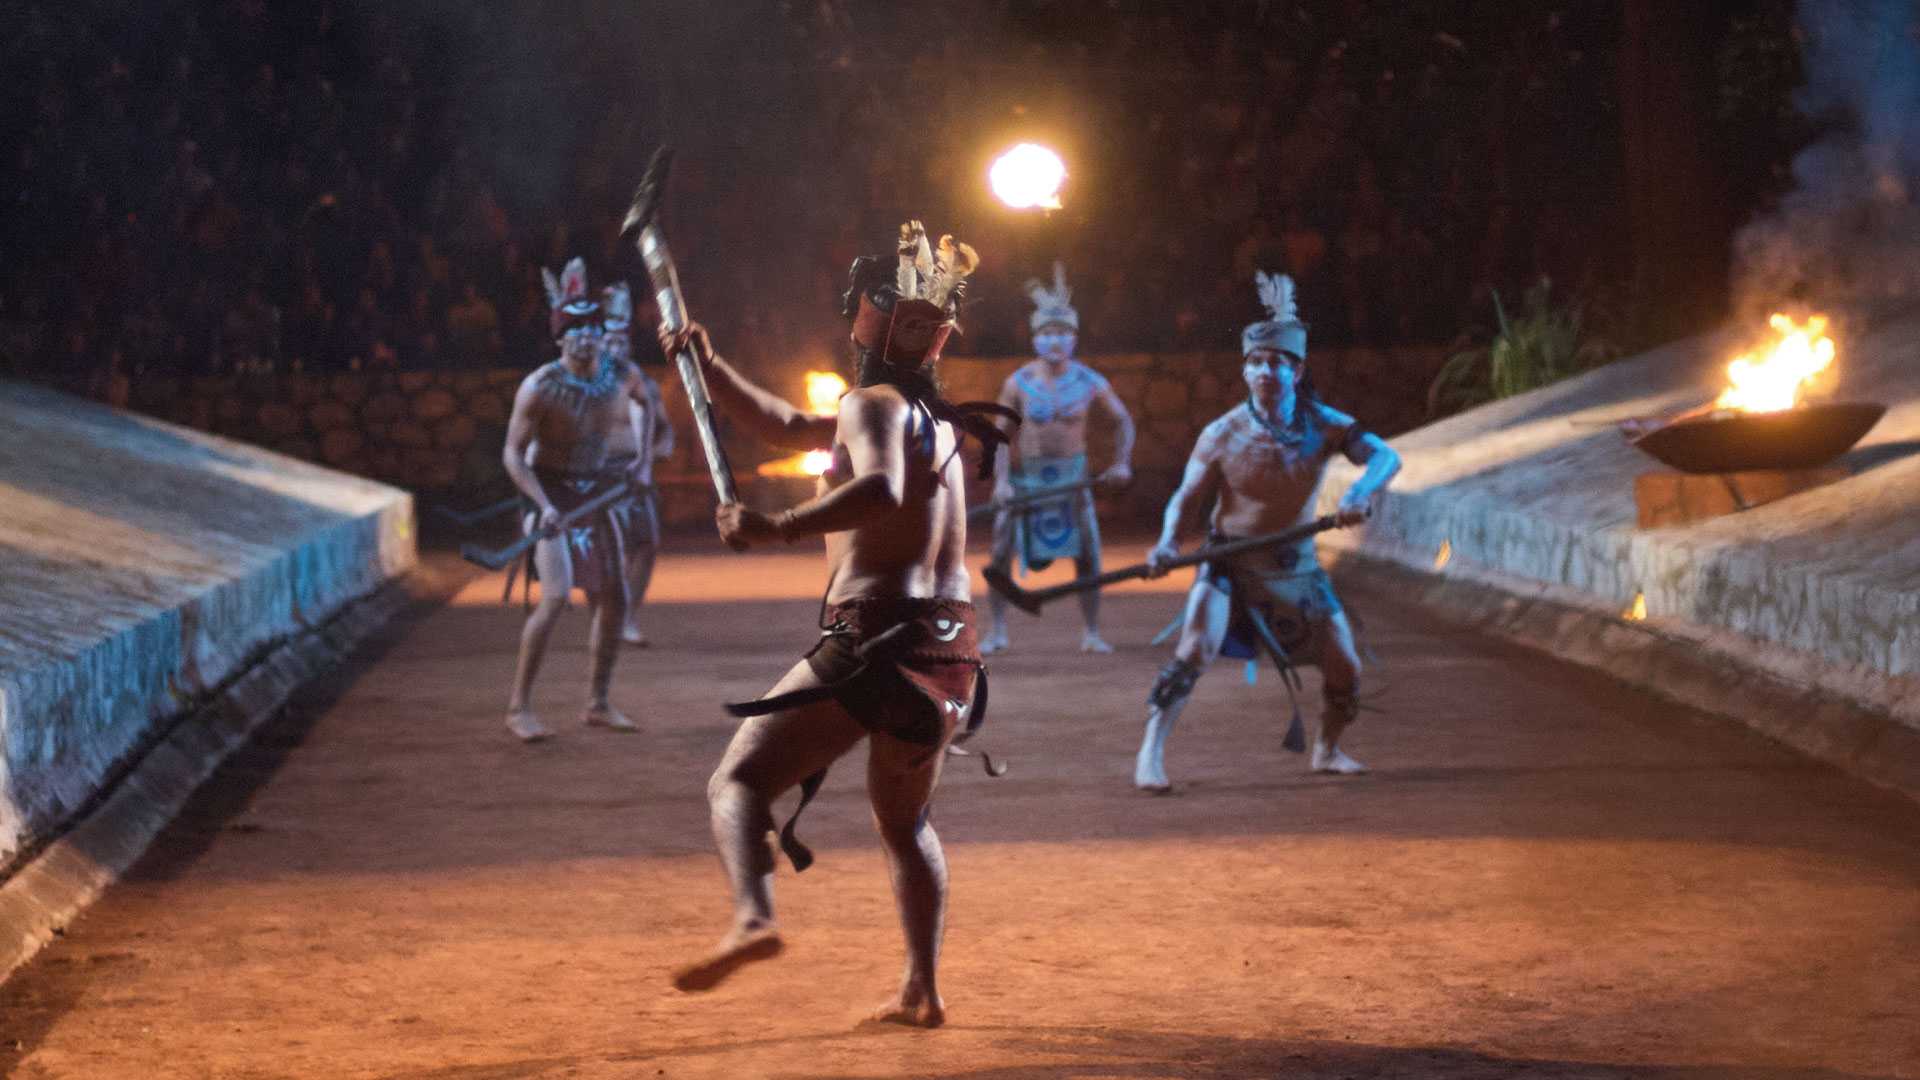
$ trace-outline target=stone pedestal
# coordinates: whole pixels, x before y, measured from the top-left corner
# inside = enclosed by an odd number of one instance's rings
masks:
[[[1634,478],[1638,527],[1651,528],[1688,524],[1746,510],[1847,477],[1847,470],[1837,468],[1793,470],[1763,470],[1706,474],[1692,474],[1668,471],[1644,473]]]

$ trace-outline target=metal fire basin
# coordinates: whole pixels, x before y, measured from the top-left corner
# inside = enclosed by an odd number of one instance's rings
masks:
[[[1833,402],[1797,406],[1791,409],[1767,413],[1722,413],[1679,420],[1655,429],[1633,440],[1633,445],[1670,467],[1689,473],[1715,473],[1757,470],[1815,469],[1846,452],[1874,426],[1887,410],[1883,403]]]

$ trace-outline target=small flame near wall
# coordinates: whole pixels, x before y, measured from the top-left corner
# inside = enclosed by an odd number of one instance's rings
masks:
[[[1646,621],[1648,614],[1646,600],[1643,592],[1637,592],[1632,603],[1620,616],[1624,621],[1635,622]]]
[[[1450,563],[1452,556],[1452,549],[1449,540],[1444,539],[1437,552],[1433,566],[1436,571],[1444,569]]]
[[[804,375],[804,390],[809,412],[817,416],[830,416],[837,413],[839,400],[848,391],[848,385],[842,376],[831,371],[809,370]],[[764,477],[816,477],[825,473],[832,465],[832,453],[825,449],[817,449],[763,463],[756,467],[756,475]]]

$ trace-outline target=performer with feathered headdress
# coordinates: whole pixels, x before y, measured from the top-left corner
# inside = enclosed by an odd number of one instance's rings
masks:
[[[1223,541],[1275,532],[1311,521],[1327,464],[1336,453],[1366,468],[1340,501],[1336,517],[1349,526],[1366,520],[1373,498],[1399,470],[1399,456],[1383,441],[1317,398],[1307,374],[1307,325],[1299,318],[1290,277],[1260,272],[1255,277],[1268,318],[1249,325],[1241,335],[1248,400],[1206,426],[1196,442],[1180,486],[1167,505],[1160,540],[1148,560],[1160,565],[1178,556],[1180,536],[1213,504],[1209,541]],[[1163,757],[1167,738],[1205,667],[1220,654],[1250,659],[1263,647],[1292,689],[1295,666],[1318,665],[1322,671],[1324,707],[1312,741],[1311,767],[1318,772],[1357,773],[1365,768],[1341,749],[1338,741],[1357,714],[1360,664],[1351,626],[1309,538],[1289,547],[1272,548],[1201,567],[1188,598],[1179,645],[1150,691],[1146,731],[1136,760],[1135,786],[1157,794],[1170,790]]]
[[[933,368],[956,323],[958,299],[979,259],[971,247],[944,236],[934,246],[918,221],[902,226],[894,255],[856,259],[842,310],[850,318],[859,385],[841,399],[836,416],[814,416],[766,391],[719,356],[698,324],[661,338],[669,356],[688,350],[702,366],[714,403],[768,443],[804,450],[831,448],[831,462],[812,499],[772,514],[728,504],[716,511],[721,536],[736,546],[823,537],[829,566],[819,636],[807,655],[760,700],[728,707],[744,719],[708,788],[714,829],[736,904],[733,925],[714,953],[676,973],[675,984],[686,991],[710,988],[743,963],[775,956],[782,948],[771,907],[773,800],[799,784],[804,808],[833,762],[869,738],[868,784],[906,936],[908,961],[902,986],[875,1018],[932,1027],[945,1017],[934,977],[947,891],[944,860],[926,812],[947,746],[982,720],[986,693],[965,561],[966,513],[961,443],[968,433],[989,441],[982,465],[990,470],[1001,431],[982,414],[1000,411],[992,404],[951,405],[939,396]],[[798,868],[812,861],[789,820],[781,831],[781,845]]]
[[[615,426],[610,433],[609,467],[631,475],[636,485],[636,496],[617,505],[615,512],[626,541],[624,556],[629,605],[621,636],[627,644],[644,647],[650,643],[637,621],[655,567],[661,536],[657,497],[652,485],[654,463],[669,457],[675,448],[675,433],[666,415],[661,386],[639,364],[634,367],[648,405],[628,404],[631,424]],[[631,360],[632,299],[629,285],[621,280],[602,290],[602,352],[616,363]]]
[[[530,552],[527,572],[541,583],[540,599],[529,615],[522,639],[507,719],[508,729],[525,742],[543,740],[553,734],[532,709],[531,692],[553,629],[574,588],[583,590],[592,609],[588,700],[581,717],[585,724],[621,731],[637,731],[637,725],[610,704],[608,694],[627,606],[622,519],[611,508],[561,528],[561,517],[623,479],[635,481],[631,473],[609,463],[612,432],[636,424],[636,407],[644,412],[651,405],[635,364],[602,351],[602,309],[588,292],[585,265],[575,257],[558,278],[543,268],[550,307],[550,328],[562,355],[526,376],[516,392],[502,456],[504,467],[526,501],[523,529],[543,536]],[[629,439],[639,446],[640,436],[629,431]]]
[[[1115,428],[1114,460],[1098,480],[1115,488],[1129,483],[1135,430],[1129,413],[1104,377],[1073,357],[1080,323],[1063,263],[1054,262],[1052,287],[1035,280],[1025,286],[1035,306],[1029,321],[1036,358],[1011,374],[1004,383],[998,400],[1023,418],[1007,468],[1001,470],[994,494],[995,502],[1083,481],[1087,475],[1087,426],[1090,413],[1103,412]],[[1057,558],[1074,558],[1078,576],[1087,577],[1101,572],[1101,548],[1092,490],[1084,489],[1017,512],[1000,511],[994,521],[992,562],[1005,572],[1016,554],[1030,570],[1040,570]],[[1093,589],[1079,595],[1085,624],[1081,647],[1083,652],[1110,653],[1113,649],[1098,634],[1099,592]],[[996,592],[989,596],[991,624],[981,650],[988,654],[1007,648],[1006,601]]]

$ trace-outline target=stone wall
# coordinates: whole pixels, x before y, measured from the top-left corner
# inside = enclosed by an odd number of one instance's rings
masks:
[[[433,501],[464,505],[482,500],[504,483],[498,457],[515,389],[525,370],[504,369],[478,372],[397,372],[144,379],[128,389],[127,407],[197,429],[262,445],[287,455],[412,489]],[[1139,481],[1107,510],[1123,519],[1154,520],[1177,481],[1198,430],[1244,397],[1238,355],[1223,353],[1123,354],[1089,357],[1087,362],[1107,375],[1135,418],[1139,437],[1134,459]],[[1389,350],[1330,350],[1314,354],[1313,371],[1324,397],[1386,435],[1406,430],[1423,421],[1426,387],[1446,355],[1438,346]],[[706,478],[685,399],[670,368],[652,369],[666,387],[670,419],[679,435],[680,450],[658,472],[665,514],[670,525],[703,525],[712,511]],[[953,399],[994,399],[1006,377],[1028,359],[955,357],[942,363],[942,376]],[[726,441],[748,497],[789,497],[792,481],[762,482],[751,476],[753,465],[785,454],[729,432]],[[773,389],[800,398],[802,368],[762,375]],[[1112,441],[1105,425],[1095,423],[1092,452],[1096,464],[1109,459]]]
[[[412,499],[403,491],[267,453],[257,448],[105,408],[39,387],[0,380],[0,505],[0,702],[0,878],[20,855],[65,825],[182,712],[249,668],[263,648],[328,621],[343,606],[415,565]]]
[[[1665,468],[1623,441],[1611,422],[1629,416],[1667,414],[1707,401],[1723,386],[1725,364],[1753,334],[1732,330],[1682,342],[1421,428],[1395,440],[1406,466],[1363,534],[1331,534],[1325,544],[1438,579],[1472,579],[1527,600],[1542,597],[1615,617],[1644,604],[1644,627],[1671,642],[1709,642],[1783,682],[1810,688],[1920,733],[1920,508],[1920,314],[1920,309],[1849,324],[1825,395],[1887,405],[1886,415],[1858,446],[1833,462],[1845,478],[1744,511],[1691,524],[1636,528],[1635,477]],[[1858,761],[1868,743],[1920,747],[1920,738],[1883,736],[1884,726],[1820,731],[1810,710],[1764,730],[1801,747],[1848,746],[1829,760]],[[1354,472],[1342,464],[1322,493],[1330,507]],[[1888,761],[1876,775],[1920,774],[1920,765]]]

